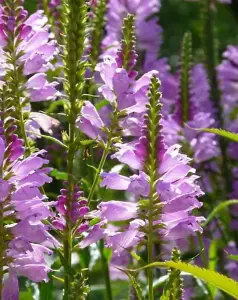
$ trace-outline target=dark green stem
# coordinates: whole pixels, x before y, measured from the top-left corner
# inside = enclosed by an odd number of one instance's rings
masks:
[[[102,268],[104,273],[104,277],[106,289],[106,299],[109,300],[113,300],[111,285],[110,276],[109,270],[108,261],[105,256],[104,253],[104,241],[102,240],[100,240],[100,248],[101,260]]]
[[[224,129],[223,108],[221,102],[221,97],[218,85],[217,75],[216,68],[219,62],[218,53],[218,40],[216,35],[215,20],[215,12],[214,1],[208,0],[202,0],[202,31],[203,45],[205,56],[205,61],[209,79],[211,90],[211,96],[215,106],[220,127]],[[225,139],[219,139],[222,161],[221,172],[222,170],[222,176],[225,181],[225,196],[227,196],[231,190],[231,176],[228,165],[227,148],[227,143]]]

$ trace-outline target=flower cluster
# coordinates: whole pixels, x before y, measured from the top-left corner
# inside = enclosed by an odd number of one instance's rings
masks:
[[[166,143],[169,145],[180,142],[181,143],[187,143],[193,152],[193,158],[196,163],[206,162],[213,158],[217,157],[220,153],[218,144],[214,134],[208,133],[202,133],[193,129],[207,128],[215,126],[214,109],[210,97],[210,90],[206,73],[203,65],[197,65],[192,69],[191,76],[190,97],[189,102],[188,121],[184,124],[182,116],[182,99],[178,96],[175,114],[172,114],[165,118],[163,123],[164,127],[163,131],[165,136]]]
[[[61,230],[65,230],[65,221],[66,223],[65,216],[66,214],[70,214],[69,215],[73,225],[74,224],[80,219],[83,221],[84,216],[88,214],[89,212],[89,207],[87,206],[88,202],[86,198],[83,198],[83,192],[79,191],[78,187],[76,185],[75,187],[75,191],[71,211],[67,211],[67,190],[65,189],[61,189],[61,195],[58,196],[57,201],[56,209],[59,214],[59,216],[53,220],[52,224],[56,229]],[[81,223],[77,230],[78,233],[83,233],[83,232],[88,230],[89,226],[87,221],[84,222],[85,223],[81,222]]]
[[[1,218],[0,222],[1,228],[1,244],[0,248],[1,254],[1,267],[4,267],[8,274],[4,280],[2,294],[2,299],[18,299],[18,286],[17,275],[24,276],[35,282],[48,281],[47,274],[50,270],[45,259],[45,255],[51,255],[53,251],[49,249],[60,245],[58,243],[48,231],[48,227],[43,221],[53,217],[50,207],[53,203],[45,202],[48,198],[40,192],[40,188],[46,183],[51,183],[51,178],[47,175],[51,169],[43,166],[49,162],[40,156],[44,155],[44,150],[34,154],[25,159],[20,158],[24,152],[23,143],[14,133],[5,142],[0,136],[0,151],[1,155],[0,160],[1,171],[0,188],[0,210]],[[11,225],[7,227],[7,220],[11,220]]]
[[[156,149],[158,164],[156,168],[158,175],[156,182],[156,190],[159,200],[163,207],[161,216],[158,214],[158,219],[154,221],[155,225],[161,223],[166,227],[162,229],[158,229],[158,234],[162,235],[164,240],[179,240],[194,232],[202,230],[198,223],[204,219],[200,217],[191,216],[192,209],[201,207],[201,203],[196,198],[203,194],[195,181],[199,178],[195,175],[189,175],[195,173],[195,169],[191,168],[188,164],[190,160],[187,156],[179,153],[180,145],[174,145],[166,149],[162,138],[158,136]],[[99,206],[99,215],[102,221],[93,228],[89,234],[81,243],[82,248],[97,240],[104,237],[108,246],[112,248],[115,253],[119,254],[125,249],[137,245],[144,237],[144,233],[140,231],[143,226],[147,226],[147,221],[140,218],[140,207],[139,203],[131,203],[119,201],[102,202]],[[106,173],[102,173],[102,179],[101,186],[109,189],[126,191],[135,195],[136,199],[141,197],[148,198],[150,193],[150,181],[148,173],[146,171],[146,166],[149,155],[148,148],[149,143],[148,136],[147,127],[143,127],[142,134],[136,142],[119,145],[119,151],[113,154],[112,158],[116,158],[120,163],[127,164],[132,170],[138,170],[137,174],[127,177],[114,172]],[[106,222],[127,221],[132,220],[127,230],[117,232],[116,228],[111,228],[104,229]],[[147,110],[146,103],[143,103],[144,111],[144,117]]]

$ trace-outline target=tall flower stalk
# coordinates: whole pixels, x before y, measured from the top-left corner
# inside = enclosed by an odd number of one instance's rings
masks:
[[[157,193],[156,187],[158,178],[158,152],[157,154],[158,147],[158,143],[159,135],[161,127],[159,124],[161,116],[160,113],[162,105],[160,104],[161,93],[159,92],[160,84],[159,80],[154,76],[151,78],[151,82],[148,95],[149,103],[147,107],[148,113],[146,116],[146,121],[148,133],[148,161],[146,165],[147,173],[149,177],[150,192],[149,193],[148,219],[148,234],[147,232],[148,239],[147,244],[148,258],[147,262],[149,264],[153,262],[154,230],[154,220],[155,206],[159,201],[159,197]],[[153,270],[151,267],[148,272],[149,300],[154,299],[153,286]]]
[[[86,29],[87,15],[87,8],[85,2],[82,0],[65,0],[63,3],[63,16],[64,38],[63,60],[64,62],[64,89],[67,97],[66,110],[69,126],[68,134],[63,135],[68,147],[67,154],[67,172],[68,176],[67,197],[67,201],[66,205],[67,209],[66,220],[66,227],[64,235],[64,258],[69,266],[71,266],[72,246],[72,222],[70,217],[70,213],[73,209],[72,205],[73,201],[75,181],[73,176],[74,170],[74,160],[77,149],[76,124],[76,120],[82,105],[82,95],[85,82],[84,76],[86,68],[86,62],[83,58],[85,50]],[[71,292],[70,276],[65,269],[64,290],[64,295],[65,299],[69,299]]]
[[[48,83],[45,72],[52,66],[50,62],[57,52],[55,44],[51,37],[47,23],[46,25],[47,20],[41,10],[28,17],[27,11],[22,7],[23,1],[9,0],[4,0],[2,4],[0,15],[1,15],[1,37],[2,41],[1,46],[1,63],[3,67],[3,71],[0,78],[9,85],[5,97],[12,102],[15,109],[13,114],[18,123],[18,135],[23,138],[26,149],[25,154],[27,157],[32,151],[32,141],[28,138],[27,127],[32,126],[31,121],[30,102],[35,102],[52,100],[56,98],[57,92],[55,88],[56,82]],[[39,114],[43,117],[45,115]]]

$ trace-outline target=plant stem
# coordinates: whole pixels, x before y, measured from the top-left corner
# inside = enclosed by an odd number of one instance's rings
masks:
[[[153,224],[153,220],[151,214],[152,212],[153,214],[153,210],[150,209],[149,216],[149,222],[148,231],[149,229],[148,238],[147,250],[148,252],[148,264],[151,264],[153,261]],[[153,282],[153,270],[154,269],[150,268],[148,270],[148,284],[149,292],[148,297],[149,295],[149,300],[154,300]]]
[[[100,248],[101,260],[102,268],[104,273],[104,277],[106,289],[106,298],[107,300],[111,300],[113,299],[111,285],[109,269],[108,262],[106,258],[105,259],[104,250],[104,241],[102,240],[100,240]]]
[[[201,252],[201,258],[203,263],[203,267],[206,268],[208,268],[208,261],[206,256],[204,243],[203,241],[202,234],[198,232],[197,235],[198,239]]]
[[[108,155],[110,151],[112,141],[112,137],[110,136],[108,140],[105,148],[103,152],[101,160],[97,169],[95,177],[93,182],[92,187],[90,190],[88,198],[88,203],[89,205],[92,200],[97,187],[101,172],[102,171]]]
[[[69,143],[67,157],[67,172],[68,176],[67,191],[67,201],[66,228],[64,238],[64,257],[69,267],[71,267],[72,261],[71,263],[72,249],[72,223],[70,213],[72,209],[72,205],[74,194],[74,184],[73,171],[74,167],[75,147],[75,138],[76,120],[75,109],[76,111],[75,102],[75,97],[74,93],[70,93],[70,102],[71,106],[69,120]],[[70,294],[70,275],[65,272],[65,290],[64,288],[65,299],[67,299]],[[73,86],[71,90],[73,91]]]

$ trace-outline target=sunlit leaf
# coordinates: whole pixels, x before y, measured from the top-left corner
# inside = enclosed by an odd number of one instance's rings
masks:
[[[153,267],[157,267],[174,268],[189,273],[194,276],[204,281],[209,284],[211,284],[225,292],[236,299],[238,299],[238,282],[235,281],[219,273],[206,269],[201,268],[195,265],[187,264],[188,263],[178,262],[169,261],[165,262],[156,262],[145,266],[145,267],[135,270],[137,271]]]

